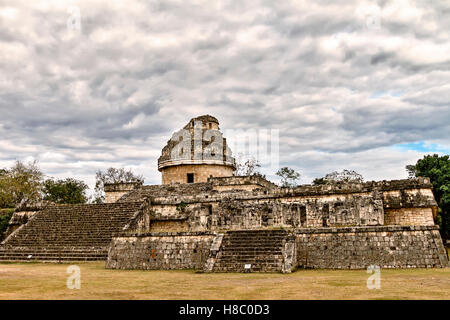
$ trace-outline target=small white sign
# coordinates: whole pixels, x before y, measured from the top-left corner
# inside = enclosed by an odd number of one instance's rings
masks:
[[[244,267],[244,269],[251,269],[251,264],[245,264]]]

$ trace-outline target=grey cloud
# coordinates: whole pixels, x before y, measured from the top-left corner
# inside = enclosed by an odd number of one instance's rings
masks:
[[[358,14],[362,2],[275,2],[271,1],[219,2],[207,5],[169,1],[94,2],[80,1],[82,33],[67,30],[67,7],[49,5],[45,11],[29,1],[8,1],[4,5],[17,9],[16,18],[0,19],[0,70],[0,131],[8,134],[0,136],[0,168],[13,159],[37,158],[50,173],[76,172],[84,177],[102,167],[125,165],[136,166],[153,183],[159,182],[155,164],[158,152],[172,133],[197,114],[210,113],[219,118],[222,129],[243,128],[280,128],[282,164],[298,168],[307,179],[348,164],[370,175],[382,177],[387,172],[394,177],[414,155],[390,149],[392,145],[417,141],[436,142],[450,146],[449,107],[450,59],[448,5],[442,2],[417,1],[410,10],[420,18],[404,18],[391,1],[377,1],[382,14],[380,30],[369,29],[363,16]],[[56,166],[42,155],[46,152],[64,155]],[[81,162],[84,168],[73,169]]]
[[[387,61],[393,55],[390,53],[379,53],[371,57],[370,63],[374,65]]]

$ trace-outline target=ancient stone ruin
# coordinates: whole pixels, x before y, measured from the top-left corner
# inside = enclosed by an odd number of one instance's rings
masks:
[[[231,155],[231,151],[225,139],[219,129],[219,123],[217,119],[209,115],[205,115],[193,119],[181,130],[175,133],[163,149],[161,157],[158,160],[158,169],[162,174],[162,184],[179,183],[185,183],[206,182],[209,177],[223,177],[232,176],[235,169],[235,160]]]
[[[40,260],[45,261],[106,260],[106,267],[112,269],[194,269],[206,272],[290,272],[298,268],[360,269],[376,264],[382,268],[449,267],[449,260],[438,229],[433,220],[437,207],[428,178],[358,183],[339,183],[319,186],[303,185],[293,188],[281,188],[259,176],[231,176],[236,165],[225,140],[219,130],[217,118],[207,115],[190,120],[183,132],[177,132],[168,143],[158,161],[158,168],[162,173],[162,185],[121,184],[105,186],[107,204],[87,205],[50,205],[39,210],[5,239],[0,246],[0,260]]]

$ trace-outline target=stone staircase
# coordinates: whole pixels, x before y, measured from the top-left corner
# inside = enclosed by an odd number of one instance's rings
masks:
[[[85,261],[106,260],[108,247],[113,236],[119,233],[130,220],[136,212],[140,210],[141,203],[130,203],[93,204],[87,205],[63,205],[51,206],[37,213],[24,225],[11,234],[0,246],[0,261],[28,261],[32,260],[43,261]]]
[[[283,248],[288,232],[284,230],[244,230],[240,231],[229,231],[223,236],[222,245],[213,268],[213,272],[282,272],[283,262]],[[245,269],[245,265],[251,265],[250,269]]]
[[[5,246],[0,248],[0,261],[39,261],[58,262],[81,261],[99,261],[107,259],[108,250],[103,247],[55,247],[51,248],[49,247],[45,248],[33,247],[11,247]]]

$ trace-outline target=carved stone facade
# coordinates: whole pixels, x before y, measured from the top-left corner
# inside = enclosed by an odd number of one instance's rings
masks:
[[[145,209],[139,212],[124,229],[120,237],[113,239],[107,264],[107,268],[139,268],[149,269],[166,268],[167,264],[158,260],[145,260],[149,253],[140,249],[141,243],[157,243],[164,248],[175,248],[172,254],[178,256],[175,243],[185,243],[184,259],[178,258],[170,268],[190,268],[198,247],[202,243],[203,270],[211,272],[242,272],[247,264],[252,272],[290,272],[298,268],[364,268],[374,263],[384,268],[431,267],[448,267],[448,259],[437,228],[433,221],[433,213],[436,209],[436,203],[431,190],[432,186],[427,178],[318,186],[305,185],[294,188],[280,188],[258,176],[248,177],[233,177],[211,178],[205,183],[183,184],[168,186],[145,186],[123,197],[118,202],[145,201]],[[205,258],[205,243],[211,244],[209,256]],[[221,241],[215,244],[218,234]]]
[[[259,177],[234,177],[232,178],[211,178],[207,183],[191,184],[189,190],[185,190],[186,184],[174,185],[168,188],[143,187],[118,200],[124,202],[148,199],[148,209],[134,221],[140,232],[163,231],[162,225],[166,223],[175,226],[174,221],[179,221],[180,231],[210,231],[269,228],[314,228],[331,227],[401,225],[434,225],[432,218],[433,209],[437,205],[431,192],[431,185],[428,179],[414,179],[383,182],[370,182],[358,184],[341,184],[321,186],[306,185],[295,188],[280,188]],[[177,231],[172,227],[169,231]]]

